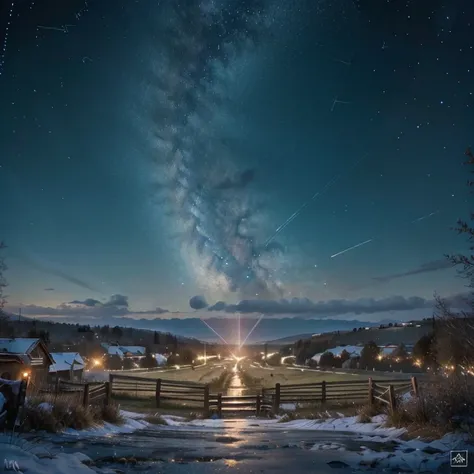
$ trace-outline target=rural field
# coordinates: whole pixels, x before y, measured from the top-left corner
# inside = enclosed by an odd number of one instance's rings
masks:
[[[269,367],[261,367],[255,364],[243,363],[242,368],[244,374],[243,379],[244,384],[250,389],[270,388],[275,386],[276,382],[284,385],[310,383],[317,383],[322,381],[331,382],[339,381],[368,380],[369,376],[376,380],[398,378],[409,378],[409,374],[402,374],[398,373],[394,374],[377,374],[370,372],[355,373],[343,372],[337,372],[321,371],[305,368],[303,369],[289,366]]]
[[[153,371],[147,372],[135,372],[132,374],[120,374],[123,375],[128,375],[153,379],[161,378],[162,379],[180,381],[197,382],[205,384],[208,383],[217,378],[228,368],[230,370],[232,367],[232,363],[227,364],[210,364],[203,366],[195,367],[195,369],[188,367],[176,370]]]

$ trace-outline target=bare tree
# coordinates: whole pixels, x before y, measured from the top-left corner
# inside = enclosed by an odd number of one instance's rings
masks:
[[[6,281],[4,277],[4,273],[7,268],[3,257],[0,253],[0,336],[8,336],[11,331],[9,317],[3,312],[3,308],[6,301],[5,300],[4,289],[7,285]],[[5,249],[6,247],[4,243],[0,240],[0,252]]]
[[[467,236],[469,247],[468,255],[459,254],[446,256],[458,269],[458,275],[467,280],[467,287],[471,290],[462,302],[466,308],[454,313],[446,301],[438,295],[435,296],[436,304],[436,315],[441,325],[436,332],[436,349],[438,362],[458,366],[459,364],[471,366],[474,362],[474,226],[467,221],[459,219],[455,230],[460,234]],[[470,173],[474,173],[474,153],[469,149],[465,152],[468,159],[465,164],[471,167]],[[469,179],[467,184],[469,188],[474,187],[474,181]],[[474,212],[470,211],[470,221],[474,221]]]

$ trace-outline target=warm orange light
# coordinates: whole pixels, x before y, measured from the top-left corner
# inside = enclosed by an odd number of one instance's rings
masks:
[[[24,377],[22,378],[27,378],[31,375],[27,372],[23,372],[22,376]]]

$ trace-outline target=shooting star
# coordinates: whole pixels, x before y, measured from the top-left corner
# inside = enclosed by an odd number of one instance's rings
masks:
[[[343,254],[352,250],[356,248],[360,247],[369,243],[373,241],[375,239],[370,239],[363,242],[348,248],[333,255],[331,255],[331,258],[333,258]]]
[[[347,66],[351,66],[352,65],[351,61],[345,61],[338,58],[333,58],[334,61],[337,62],[341,63]]]
[[[349,251],[357,248],[379,239],[383,236],[381,235],[377,236],[358,244],[339,252],[331,256],[330,258],[333,258],[343,254]],[[409,222],[405,222],[405,225],[407,225],[422,221],[439,213],[441,211],[439,210],[438,210]]]
[[[429,218],[439,213],[440,211],[441,210],[437,210],[427,215],[422,216],[410,222],[413,223],[419,222],[421,221]]]
[[[331,109],[331,112],[333,112],[335,108],[336,104],[349,104],[352,102],[338,100],[337,96],[333,101]]]
[[[50,30],[59,31],[64,33],[68,33],[69,31],[69,27],[73,26],[75,25],[63,25],[60,27],[51,27],[39,25],[36,27],[39,29]]]
[[[92,59],[86,56],[82,58],[82,62],[84,63],[88,62],[92,62]]]
[[[251,329],[240,345],[239,348],[240,349],[242,348],[250,336],[261,321],[264,317],[264,314],[261,314],[261,315],[257,321]]]
[[[270,242],[272,242],[278,234],[288,226],[292,221],[298,217],[301,213],[308,205],[326,192],[332,186],[338,181],[346,174],[348,174],[355,168],[364,160],[367,159],[367,155],[366,157],[362,158],[355,162],[355,164],[351,166],[347,172],[335,176],[324,185],[323,188],[314,194],[312,196],[309,200],[305,202],[277,228],[271,236],[266,240],[264,244],[264,249],[268,246]]]

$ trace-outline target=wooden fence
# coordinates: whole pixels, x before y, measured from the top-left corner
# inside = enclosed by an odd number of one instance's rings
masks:
[[[40,390],[43,393],[48,393],[56,395],[64,395],[77,396],[78,400],[84,407],[101,404],[106,405],[110,404],[111,394],[111,386],[109,382],[101,383],[96,382],[84,383],[72,382],[60,379],[57,379],[53,387],[52,385]]]
[[[186,405],[203,407],[206,413],[209,411],[209,403],[210,399],[209,386],[201,383],[160,379],[154,379],[143,377],[136,377],[114,374],[109,374],[109,381],[112,393],[119,395],[132,395],[145,397],[150,396],[154,396],[157,408],[161,406],[163,402],[175,405]]]
[[[221,418],[225,413],[240,414],[238,413],[245,414],[253,413],[258,417],[262,411],[262,397],[260,394],[256,395],[232,396],[227,396],[220,393],[219,394],[210,396],[209,411],[210,414],[215,413]]]
[[[276,384],[274,388],[262,389],[261,408],[264,412],[271,409],[275,414],[279,411],[281,404],[289,403],[294,404],[328,403],[335,402],[367,403],[372,404],[380,402],[389,406],[393,411],[396,407],[397,396],[410,391],[418,397],[418,384],[415,376],[408,379],[374,380],[370,377],[368,382],[359,380],[325,382],[285,385]]]
[[[414,395],[419,396],[418,385],[416,377],[410,379],[368,380],[356,380],[285,385],[277,384],[273,388],[262,389],[261,394],[238,396],[228,396],[221,393],[211,395],[209,391],[209,385],[192,382],[136,377],[114,374],[110,374],[108,389],[110,394],[147,397],[154,397],[157,408],[163,404],[191,406],[202,409],[206,415],[216,413],[219,417],[226,413],[233,413],[254,412],[257,416],[266,413],[279,413],[282,404],[341,403],[346,402],[360,404],[367,403],[372,404],[381,403],[386,405],[393,411],[396,407],[397,400],[399,395],[411,391]],[[89,401],[92,392],[100,390],[89,388]]]

